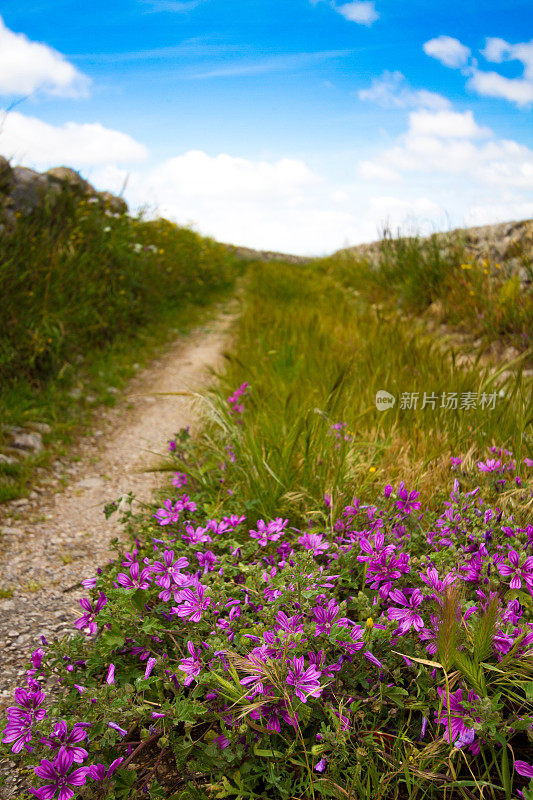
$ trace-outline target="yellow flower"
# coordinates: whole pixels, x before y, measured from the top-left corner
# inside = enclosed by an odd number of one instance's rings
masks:
[[[466,263],[461,265],[461,269],[466,270],[471,269],[471,264],[466,264]]]
[[[472,296],[476,293],[472,290],[470,290],[469,294]]]
[[[376,472],[376,468],[372,466],[372,467],[369,468],[369,472],[372,473]]]
[[[373,628],[374,624],[373,620],[372,618],[368,618],[366,622],[366,628],[367,630],[371,630]]]

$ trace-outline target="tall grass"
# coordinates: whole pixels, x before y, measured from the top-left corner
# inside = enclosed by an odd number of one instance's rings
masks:
[[[425,239],[418,236],[396,237],[386,230],[371,262],[352,251],[341,251],[333,256],[318,262],[319,269],[341,283],[345,288],[363,292],[377,302],[387,302],[400,305],[405,311],[417,314],[431,307],[441,321],[491,341],[502,339],[523,351],[531,347],[533,332],[533,293],[522,285],[519,276],[504,263],[474,258],[469,254],[460,235],[446,237],[434,235]],[[531,265],[525,253],[517,252],[516,257],[532,281]]]
[[[14,232],[0,236],[0,444],[5,440],[8,427],[36,421],[50,423],[54,432],[45,439],[47,451],[16,464],[0,464],[0,502],[27,494],[34,468],[47,463],[50,456],[49,445],[69,442],[71,435],[90,419],[91,410],[99,403],[114,403],[113,392],[135,373],[134,366],[156,351],[167,339],[209,315],[205,307],[228,295],[238,274],[242,271],[242,263],[222,245],[163,219],[151,221],[115,213],[90,199],[80,200],[66,187],[53,203],[27,215],[19,215]]]
[[[162,313],[165,308],[205,302],[212,292],[230,285],[235,274],[235,260],[223,246],[164,220],[150,221],[114,214],[87,200],[79,200],[66,188],[53,205],[19,217],[14,233],[0,237],[0,315],[3,324],[0,333],[0,379],[4,383],[22,375],[32,380],[45,380],[68,368],[72,358],[89,350],[104,347],[119,336],[134,336],[136,329]]]
[[[446,353],[394,309],[385,310],[345,291],[338,282],[312,266],[270,264],[253,267],[249,276],[243,312],[235,338],[235,350],[229,357],[223,387],[227,391],[246,380],[251,385],[244,425],[236,429],[217,405],[215,415],[219,429],[235,439],[230,445],[240,453],[232,473],[238,485],[238,495],[256,503],[258,516],[293,515],[321,504],[324,489],[345,501],[356,486],[359,493],[372,485],[402,479],[421,490],[426,500],[432,496],[443,475],[449,475],[450,456],[468,453],[471,460],[482,456],[490,445],[505,446],[519,459],[526,454],[532,419],[531,389],[519,368],[508,377],[477,362],[460,366],[452,350]],[[389,391],[396,399],[394,406],[382,412],[377,409],[375,399],[379,390]],[[418,408],[402,408],[402,395],[418,393]],[[442,394],[447,398],[454,392],[458,398],[458,410],[442,407]],[[213,434],[210,446],[220,448],[219,457],[224,459],[223,445],[228,441]],[[476,408],[459,408],[466,395],[476,397]],[[479,405],[482,394],[492,398],[493,409]],[[338,423],[345,423],[340,431],[331,427]]]

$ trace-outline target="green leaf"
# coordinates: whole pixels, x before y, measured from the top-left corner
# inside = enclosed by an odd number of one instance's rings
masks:
[[[114,650],[122,647],[125,641],[125,637],[117,623],[112,623],[112,626],[110,630],[106,630],[102,635],[100,640],[101,642],[107,650]]]
[[[130,596],[130,600],[132,604],[137,611],[142,614],[146,612],[145,606],[148,596],[146,592],[142,589],[138,589]]]
[[[261,749],[256,746],[254,749],[254,754],[257,756],[267,758],[282,758],[283,754],[279,751],[270,749]]]

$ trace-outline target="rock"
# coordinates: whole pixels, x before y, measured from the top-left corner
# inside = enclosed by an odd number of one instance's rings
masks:
[[[43,446],[42,437],[40,433],[36,432],[30,433],[25,432],[21,433],[17,432],[12,435],[10,443],[11,447],[24,451],[28,451],[34,453],[42,452]]]
[[[50,434],[52,430],[51,426],[49,424],[40,422],[29,422],[26,427],[31,430],[43,434]]]
[[[19,463],[15,457],[6,455],[0,453],[0,464],[11,465],[13,465]]]
[[[120,197],[114,195],[106,191],[98,193],[98,196],[103,203],[107,207],[114,212],[119,214],[123,214],[127,213],[128,209],[127,203]]]
[[[43,203],[45,197],[49,188],[49,183],[46,177],[35,171],[24,167],[15,167],[12,173],[10,190],[6,205],[11,211],[23,213],[29,213]]]
[[[8,160],[2,156],[0,156],[0,192],[5,193],[8,189],[12,180],[12,175],[13,171],[10,165]]]
[[[62,166],[49,169],[45,174],[49,179],[60,184],[67,185],[75,191],[83,195],[91,196],[95,194],[95,189],[88,182],[83,179],[79,173],[68,167]]]
[[[80,481],[76,484],[75,488],[80,489],[87,489],[100,488],[103,484],[101,479],[97,477],[87,477]]]
[[[18,508],[22,508],[27,506],[30,504],[28,499],[24,498],[22,498],[12,502],[13,507]]]

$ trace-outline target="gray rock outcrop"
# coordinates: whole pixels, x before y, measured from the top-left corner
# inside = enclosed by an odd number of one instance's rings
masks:
[[[513,274],[518,274],[523,285],[530,283],[533,270],[533,220],[523,220],[455,230],[435,234],[435,239],[443,251],[452,248],[463,247],[465,258],[479,261],[486,259],[492,263],[499,263]],[[358,245],[338,251],[337,255],[345,255],[349,257],[362,258],[377,266],[383,249],[380,241],[370,243]]]
[[[4,157],[0,156],[0,230],[8,230],[16,224],[17,216],[31,213],[47,203],[53,206],[54,201],[61,193],[64,188],[68,188],[76,198],[92,198],[103,207],[114,213],[127,213],[128,207],[123,199],[108,192],[99,192],[75,170],[64,166],[52,168],[43,173],[21,166],[12,167]]]

